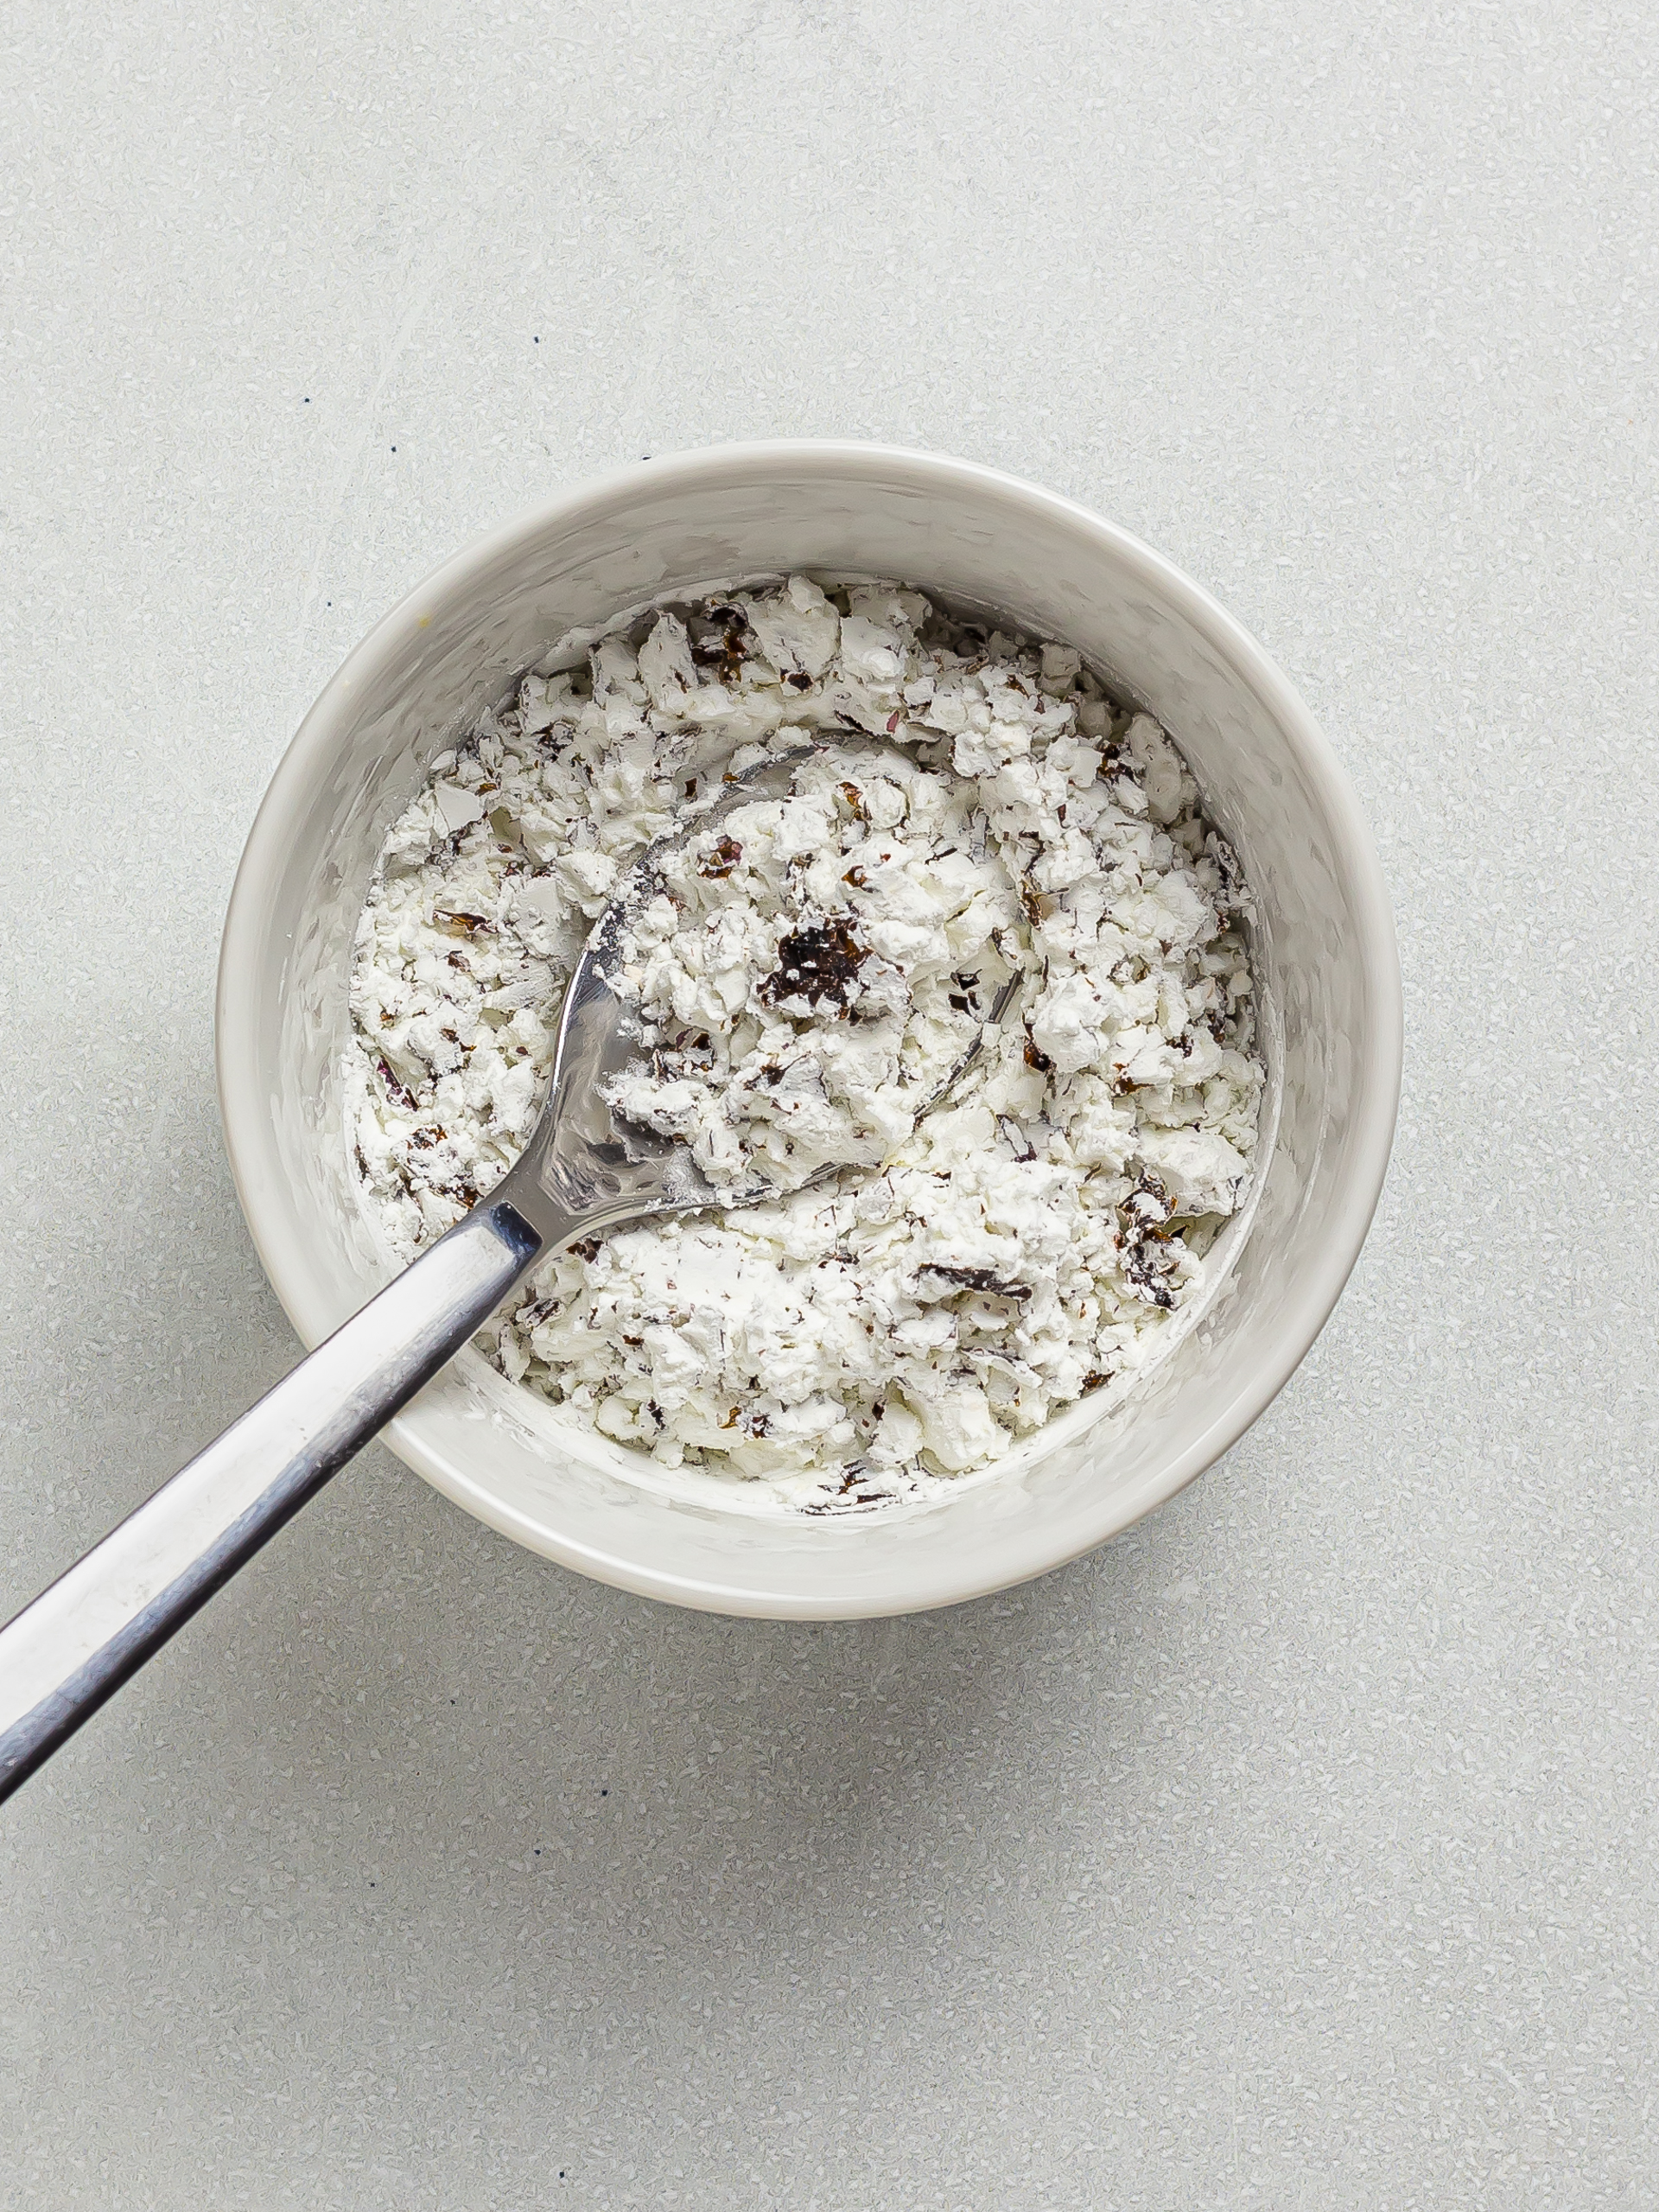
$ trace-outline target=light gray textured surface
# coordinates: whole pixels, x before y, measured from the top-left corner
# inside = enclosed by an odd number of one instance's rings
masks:
[[[1220,1469],[1109,1551],[1000,1600],[886,1626],[800,1630],[677,1615],[568,1578],[470,1523],[378,1452],[363,1461],[0,1817],[0,2204],[14,2207],[1224,2207],[1637,2206],[1659,2202],[1654,1417],[1656,908],[1656,29],[1638,6],[1161,6],[677,5],[130,10],[80,28],[26,0],[5,33],[3,531],[3,1128],[10,1202],[0,1611],[21,1601],[283,1369],[292,1345],[245,1236],[220,1156],[211,1079],[210,987],[223,900],[261,785],[306,702],[367,624],[455,544],[563,480],[643,454],[752,434],[863,434],[992,460],[1098,505],[1209,582],[1300,682],[1360,783],[1396,891],[1410,1025],[1406,1105],[1385,1208],[1347,1299],[1294,1385]]]

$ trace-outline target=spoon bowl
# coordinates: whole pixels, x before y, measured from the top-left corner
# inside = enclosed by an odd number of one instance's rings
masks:
[[[565,993],[547,1100],[521,1154],[493,1192],[509,1199],[547,1239],[562,1242],[655,1215],[749,1205],[774,1195],[778,1186],[762,1173],[716,1187],[704,1176],[688,1146],[624,1118],[606,1103],[613,1083],[640,1053],[639,1032],[613,988],[625,923],[644,903],[670,855],[744,805],[790,796],[800,769],[832,742],[836,753],[879,757],[882,748],[873,741],[836,731],[822,742],[791,747],[725,779],[719,791],[679,814],[671,828],[645,849],[624,873],[591,933]],[[982,1050],[986,1033],[997,1026],[1020,985],[1018,966],[1000,987],[972,1042],[918,1108],[918,1118],[949,1095]],[[831,1159],[815,1170],[802,1188],[827,1180],[845,1163]],[[563,1225],[578,1218],[582,1226],[565,1235]]]

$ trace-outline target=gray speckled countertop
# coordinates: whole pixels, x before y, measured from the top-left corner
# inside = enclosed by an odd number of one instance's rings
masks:
[[[1406,1096],[1393,1175],[1370,1246],[1314,1355],[1245,1442],[1170,1508],[1099,1555],[1001,1599],[891,1624],[799,1629],[686,1616],[570,1578],[467,1521],[380,1452],[370,1453],[0,1816],[0,2203],[8,2208],[786,2208],[1632,2207],[1659,2203],[1655,1409],[1656,804],[1656,19],[1637,5],[1242,5],[597,4],[135,8],[93,19],[26,0],[9,29],[0,472],[5,1229],[0,1611],[23,1599],[283,1370],[294,1347],[245,1236],[219,1146],[209,1025],[216,935],[242,837],[279,748],[344,651],[437,559],[522,503],[638,454],[750,435],[858,434],[990,460],[1097,505],[1210,582],[1299,681],[1360,785],[1396,896],[1409,1020]]]

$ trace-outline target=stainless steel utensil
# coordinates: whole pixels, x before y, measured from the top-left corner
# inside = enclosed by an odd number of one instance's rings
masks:
[[[0,1630],[0,1802],[42,1763],[463,1346],[535,1263],[584,1236],[659,1214],[755,1202],[771,1185],[715,1192],[683,1146],[613,1121],[601,1087],[639,1052],[607,982],[629,896],[675,846],[756,797],[781,796],[812,747],[775,756],[728,784],[713,802],[689,813],[633,864],[594,929],[565,994],[548,1100],[520,1159],[475,1207],[219,1437]],[[999,1019],[1019,978],[1001,988],[987,1023]],[[977,1042],[934,1096],[943,1096],[979,1050]],[[841,747],[860,741],[835,732]]]

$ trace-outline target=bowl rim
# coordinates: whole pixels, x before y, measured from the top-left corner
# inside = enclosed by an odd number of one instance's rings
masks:
[[[221,939],[215,995],[214,1039],[217,1088],[226,1153],[239,1203],[262,1267],[306,1348],[320,1343],[330,1323],[310,1309],[294,1242],[262,1199],[275,1178],[275,1140],[261,1079],[253,995],[236,986],[257,963],[264,920],[308,794],[337,751],[337,726],[431,621],[433,610],[529,538],[548,534],[645,488],[665,492],[760,477],[770,468],[875,477],[896,469],[941,486],[973,485],[1093,540],[1190,620],[1277,719],[1328,808],[1341,876],[1354,908],[1358,954],[1372,1018],[1363,1038],[1339,1230],[1298,1276],[1274,1334],[1272,1355],[1187,1447],[1128,1491],[1103,1492],[1100,1514],[1014,1562],[961,1558],[899,1605],[839,1600],[829,1606],[792,1591],[772,1593],[660,1572],[536,1524],[454,1466],[419,1433],[419,1401],[383,1431],[380,1440],[443,1495],[530,1549],[608,1585],[696,1609],[773,1618],[825,1618],[927,1610],[988,1594],[1054,1569],[1104,1543],[1185,1487],[1241,1438],[1290,1379],[1333,1311],[1362,1249],[1384,1186],[1397,1116],[1403,1063],[1403,995],[1392,907],[1377,852],[1352,781],[1321,728],[1274,659],[1210,592],[1141,539],[1081,503],[995,467],[927,451],[855,439],[784,439],[733,442],[664,455],[575,482],[483,533],[429,573],[369,630],[324,685],[277,762],[257,810],[234,877]]]

